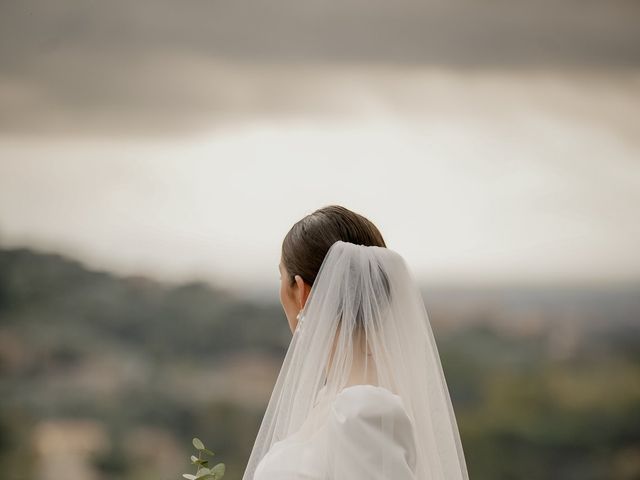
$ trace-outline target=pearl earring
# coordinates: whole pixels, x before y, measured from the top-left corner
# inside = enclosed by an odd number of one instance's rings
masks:
[[[302,314],[302,310],[300,310],[297,315],[296,317],[298,321],[296,328],[296,331],[299,333],[297,334],[301,334],[303,329],[303,323],[304,317]]]

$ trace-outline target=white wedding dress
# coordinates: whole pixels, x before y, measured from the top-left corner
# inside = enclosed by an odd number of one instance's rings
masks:
[[[454,413],[436,345],[419,287],[403,258],[396,252],[387,248],[336,241],[328,250],[302,310],[252,449],[242,480],[469,480]]]
[[[319,399],[301,429],[288,437],[273,444],[256,468],[254,480],[325,480],[329,479],[370,480],[414,480],[416,456],[413,423],[400,397],[384,387],[362,384],[346,387],[330,402]],[[384,475],[380,472],[392,472],[393,476]],[[339,479],[332,473],[339,472]],[[394,426],[391,430],[384,426]],[[379,456],[377,452],[387,452]]]

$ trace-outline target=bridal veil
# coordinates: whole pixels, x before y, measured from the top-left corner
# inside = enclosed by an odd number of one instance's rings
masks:
[[[274,444],[298,432],[307,422],[319,402],[331,401],[348,386],[366,384],[384,388],[398,396],[413,426],[415,449],[415,480],[468,480],[468,474],[454,413],[429,319],[416,281],[402,256],[387,247],[358,245],[338,240],[329,248],[309,294],[287,352],[264,416],[242,480],[252,480],[257,465]],[[375,462],[380,478],[394,479],[393,462],[391,450],[382,442],[374,442],[366,451],[367,457]],[[401,427],[390,418],[380,423],[380,428],[390,432]],[[334,470],[328,474],[328,480],[360,480],[345,477],[344,472]],[[333,468],[350,461],[345,451],[343,458]]]

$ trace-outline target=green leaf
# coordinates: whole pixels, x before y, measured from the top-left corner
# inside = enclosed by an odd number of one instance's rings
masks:
[[[205,447],[203,443],[199,438],[195,437],[194,437],[192,441],[192,442],[194,446],[197,450],[205,450]]]
[[[222,478],[222,477],[225,473],[226,468],[224,463],[217,463],[211,470],[211,471],[216,477],[216,479]]]
[[[217,464],[212,468],[208,468],[209,460],[201,458],[200,456],[190,455],[191,463],[198,466],[197,471],[195,475],[187,474],[183,474],[183,477],[189,480],[221,480],[225,472],[225,466],[222,462]],[[216,455],[211,450],[207,449],[199,438],[193,437],[192,442],[194,447],[202,454],[211,455],[211,456]]]
[[[200,480],[209,475],[212,475],[212,471],[210,469],[206,468],[203,468],[199,469],[196,475],[196,480]]]

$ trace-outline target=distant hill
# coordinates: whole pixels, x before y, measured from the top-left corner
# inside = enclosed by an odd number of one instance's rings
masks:
[[[248,300],[201,282],[172,285],[141,277],[124,277],[94,270],[68,257],[21,248],[0,250],[0,471],[7,480],[51,478],[49,465],[62,460],[105,479],[179,478],[179,472],[189,471],[187,449],[194,434],[203,438],[227,465],[225,480],[240,479],[291,335],[279,301]],[[483,480],[502,478],[553,479],[639,478],[640,464],[634,460],[640,441],[640,389],[636,388],[640,367],[640,296],[635,285],[604,288],[522,288],[478,289],[430,286],[423,292],[457,416],[471,478]],[[85,478],[60,475],[68,480]]]
[[[44,253],[25,248],[0,250],[0,325],[15,325],[21,328],[37,324],[44,338],[53,332],[73,331],[74,335],[92,337],[101,343],[115,342],[150,350],[156,355],[170,357],[177,355],[215,357],[241,349],[257,349],[282,355],[290,337],[283,311],[276,299],[260,302],[200,281],[176,285],[171,285],[140,276],[119,277],[108,272],[92,270],[78,261],[53,253]],[[614,337],[618,343],[640,335],[640,284],[624,284],[619,286],[585,287],[459,287],[431,286],[423,289],[423,297],[436,334],[445,335],[456,330],[484,324],[508,334],[531,335],[546,332],[550,335],[572,335],[602,343]]]
[[[77,336],[93,337],[99,343],[116,342],[153,350],[154,354],[162,356],[214,356],[244,348],[255,348],[280,351],[286,346],[288,330],[280,306],[250,303],[234,297],[231,293],[217,289],[203,282],[195,282],[178,285],[168,285],[143,277],[119,277],[107,272],[90,270],[79,262],[60,255],[39,253],[28,249],[0,250],[0,325],[14,325],[23,330],[37,324],[43,336],[54,333],[73,332]]]

